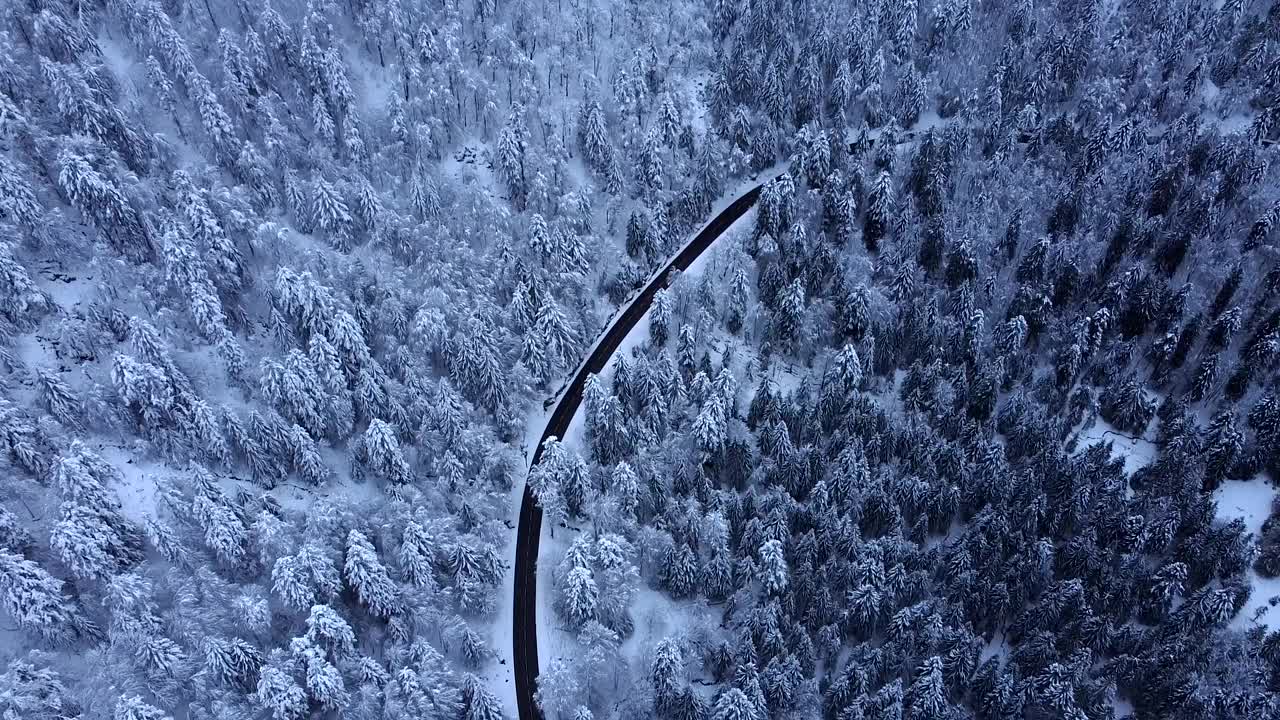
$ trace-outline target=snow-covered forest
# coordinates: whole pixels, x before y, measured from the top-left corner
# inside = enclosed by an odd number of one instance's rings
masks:
[[[1280,75],[1280,0],[258,0],[15,0],[0,7],[0,712],[3,720],[515,720],[511,627],[514,521],[526,479],[543,508],[537,700],[547,720],[1053,720],[1280,719],[1280,499]],[[528,468],[551,399],[617,311],[717,210],[761,180],[760,201],[691,270],[662,292],[606,371],[589,380],[576,424]]]

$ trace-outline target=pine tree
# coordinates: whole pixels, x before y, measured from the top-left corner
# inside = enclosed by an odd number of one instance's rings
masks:
[[[540,673],[537,692],[535,697],[541,710],[554,717],[565,717],[578,705],[582,690],[578,672],[562,658],[556,658],[545,671]]]
[[[338,192],[336,188],[322,177],[317,176],[313,182],[313,196],[310,208],[311,218],[318,228],[325,232],[331,247],[341,252],[349,252],[353,246],[354,220],[346,202]]]
[[[0,675],[0,716],[37,720],[60,720],[73,713],[79,714],[82,708],[68,692],[58,673],[47,667],[37,667],[27,660],[15,659],[10,661],[4,673]],[[41,660],[40,656],[33,653],[31,660]]]
[[[588,164],[595,173],[603,176],[610,172],[614,154],[605,125],[604,113],[599,103],[591,100],[584,108],[582,116],[579,122],[578,137],[579,146]]]
[[[672,302],[669,290],[661,289],[653,296],[649,317],[649,336],[652,343],[657,347],[664,347],[670,332],[670,325],[672,310]]]
[[[599,593],[590,569],[585,567],[575,567],[567,574],[562,591],[562,601],[565,615],[571,629],[578,629],[595,617]]]
[[[138,539],[135,534],[121,535],[118,529],[119,521],[107,512],[72,502],[63,502],[61,509],[61,520],[53,526],[49,544],[76,576],[82,579],[105,579],[124,567],[141,559]]]
[[[229,500],[217,486],[207,471],[193,462],[192,467],[196,489],[190,512],[204,532],[205,543],[221,560],[229,565],[237,565],[244,555],[249,534],[248,530]]]
[[[1232,470],[1244,445],[1244,436],[1236,429],[1233,414],[1228,411],[1221,411],[1212,418],[1203,452],[1205,461],[1204,480],[1206,490],[1216,489]]]
[[[672,638],[664,638],[656,648],[650,672],[650,677],[654,692],[654,706],[659,716],[672,718],[683,686],[684,660],[679,646]]]
[[[726,420],[724,408],[720,396],[712,395],[705,404],[695,419],[693,425],[693,433],[699,449],[709,454],[718,453],[723,447],[726,436]]]
[[[106,486],[119,481],[119,474],[113,467],[76,441],[54,466],[53,479],[64,501],[61,510],[62,518],[52,529],[50,544],[78,577],[104,579],[120,569],[141,559],[142,543],[140,530],[120,514],[120,502]]]
[[[15,326],[21,329],[28,329],[47,312],[54,307],[50,298],[31,278],[26,268],[14,258],[10,248],[0,244],[0,284],[0,314],[0,318],[6,319]],[[17,213],[25,211],[20,208],[0,209],[11,218]],[[4,168],[0,165],[0,184],[4,180],[3,176]]]
[[[920,668],[914,681],[906,692],[905,697],[909,710],[907,717],[913,720],[940,720],[946,717],[949,706],[943,672],[943,661],[939,656],[932,656]]]
[[[405,485],[411,481],[411,470],[404,456],[395,431],[387,422],[376,418],[370,424],[362,437],[363,451],[366,465],[375,473],[396,485]]]
[[[777,311],[774,316],[773,334],[782,350],[790,354],[796,353],[801,345],[801,332],[803,324],[803,317],[806,310],[806,302],[804,289],[799,279],[791,282],[780,294]]]
[[[569,515],[572,519],[581,516],[585,508],[588,485],[588,468],[582,457],[575,451],[567,451],[563,456],[558,471],[559,476],[558,487]]]
[[[34,562],[4,550],[0,551],[0,601],[8,614],[23,631],[47,643],[60,645],[69,643],[80,637],[92,636],[96,631],[92,624],[85,618],[72,600],[62,592],[63,583]]]
[[[243,284],[244,264],[241,252],[228,235],[221,222],[212,211],[204,195],[194,186],[190,177],[181,170],[173,174],[173,182],[178,196],[178,203],[190,229],[194,244],[199,250],[213,280],[218,287],[229,293],[238,292]]]
[[[648,200],[652,199],[654,195],[662,186],[664,171],[661,150],[661,142],[656,128],[651,128],[644,136],[638,146],[636,153],[635,164],[636,180],[642,191],[642,196]]]
[[[294,638],[290,644],[290,651],[301,664],[303,668],[305,686],[308,694],[315,703],[328,710],[339,710],[347,705],[349,698],[342,675],[326,656],[326,653],[304,638]]]
[[[500,701],[484,685],[481,679],[475,675],[468,673],[465,677],[463,683],[463,711],[462,720],[503,720],[505,716]]]
[[[421,221],[429,220],[438,218],[441,212],[441,200],[435,184],[422,165],[418,165],[413,172],[410,184],[410,197],[411,205]]]
[[[36,370],[36,383],[42,403],[47,411],[68,429],[79,430],[83,427],[81,420],[83,413],[80,401],[67,383],[62,380],[57,374],[41,368]]]
[[[433,539],[419,523],[411,521],[404,527],[398,558],[400,566],[405,576],[410,582],[419,587],[430,587],[434,585],[434,580],[432,568],[435,562],[436,551]]]
[[[127,695],[122,697],[117,701],[112,716],[112,720],[172,720],[171,716],[159,709],[145,702],[137,695]]]
[[[713,720],[758,720],[755,707],[742,691],[736,688],[729,688],[716,699],[712,716]]]
[[[651,262],[652,258],[650,254],[649,222],[640,211],[633,211],[628,219],[625,238],[625,245],[627,253],[633,259],[647,263]]]
[[[692,325],[682,324],[679,330],[678,337],[677,358],[680,369],[685,373],[685,377],[689,377],[697,370],[697,356],[698,340]]]
[[[33,228],[43,213],[43,209],[32,186],[22,176],[27,169],[8,159],[0,159],[0,211],[8,218],[27,228]]]
[[[496,168],[507,188],[513,204],[517,210],[523,210],[526,204],[528,191],[526,175],[526,163],[525,156],[529,140],[529,132],[526,125],[524,108],[520,103],[515,103],[497,139],[496,156]]]
[[[546,301],[539,308],[534,328],[537,334],[545,344],[546,357],[555,363],[556,368],[571,368],[577,356],[578,334],[555,302]]]
[[[400,605],[399,590],[378,557],[376,550],[363,533],[356,530],[350,530],[347,537],[347,548],[343,574],[348,584],[354,591],[362,604],[369,608],[377,616],[388,618],[398,611]]]
[[[703,568],[700,584],[708,600],[715,601],[722,601],[728,598],[735,589],[733,579],[733,569],[727,548],[716,552],[712,559]]]
[[[867,250],[873,253],[878,252],[880,242],[888,233],[892,213],[894,212],[894,203],[892,183],[891,177],[887,171],[881,171],[871,189],[869,203],[863,230],[863,237]]]
[[[354,650],[356,639],[351,627],[334,609],[326,605],[314,605],[306,621],[307,629],[306,640],[332,653],[336,658]]]
[[[617,497],[620,510],[626,515],[634,517],[639,501],[639,483],[635,472],[627,462],[619,462],[613,471],[610,483],[611,492]]]
[[[274,720],[296,720],[304,716],[308,710],[308,700],[305,691],[296,681],[289,669],[276,665],[280,660],[273,652],[273,656],[262,670],[252,699],[265,710],[269,710]]]
[[[912,62],[907,62],[905,70],[898,80],[898,122],[904,128],[909,128],[916,124],[924,108],[926,97],[926,89],[924,83]]]
[[[777,595],[787,588],[789,571],[781,542],[775,539],[767,540],[761,547],[759,553],[760,557],[763,585],[767,592]]]
[[[64,147],[57,156],[57,181],[59,186],[77,209],[93,222],[96,227],[106,236],[116,250],[133,260],[140,262],[150,259],[154,254],[153,243],[135,209],[129,205],[116,180],[93,166],[89,159],[68,147]]]
[[[328,480],[331,474],[329,469],[321,457],[314,441],[305,429],[295,424],[290,428],[288,438],[293,466],[298,475],[309,484],[316,486],[323,484]]]
[[[683,543],[675,543],[668,551],[660,572],[660,576],[664,584],[674,597],[681,598],[688,597],[695,592],[697,580],[697,567],[696,558],[689,546]]]

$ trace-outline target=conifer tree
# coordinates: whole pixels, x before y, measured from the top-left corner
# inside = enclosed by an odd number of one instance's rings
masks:
[[[343,575],[347,583],[353,590],[362,604],[377,616],[388,618],[399,609],[400,602],[398,589],[380,560],[376,551],[365,535],[357,530],[351,530],[347,536],[346,557],[343,568]]]
[[[80,611],[72,599],[63,593],[63,584],[35,562],[4,550],[0,550],[0,600],[9,616],[24,632],[47,643],[58,645],[67,644],[79,638],[95,636],[97,630]]]

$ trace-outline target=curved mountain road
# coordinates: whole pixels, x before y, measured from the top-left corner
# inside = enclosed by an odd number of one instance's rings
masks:
[[[540,462],[545,441],[551,437],[563,437],[581,402],[585,383],[589,375],[601,372],[624,338],[647,311],[656,292],[667,287],[673,279],[673,270],[685,271],[729,227],[755,204],[763,185],[758,184],[738,198],[702,228],[692,241],[683,247],[648,283],[615,318],[562,393],[535,450],[530,467]],[[514,671],[519,720],[543,720],[534,697],[538,672],[536,601],[537,565],[543,512],[526,482],[517,526],[514,595],[513,639]]]

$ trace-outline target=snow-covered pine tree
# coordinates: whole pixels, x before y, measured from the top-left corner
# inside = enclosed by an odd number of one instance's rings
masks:
[[[343,568],[343,575],[347,583],[354,591],[362,604],[379,617],[388,618],[400,609],[400,592],[379,558],[377,552],[364,534],[354,529],[347,534],[346,557]]]
[[[98,634],[97,629],[83,614],[75,602],[63,592],[63,583],[35,562],[5,550],[0,550],[0,598],[5,610],[21,630],[43,642],[58,645],[67,644],[81,638],[91,638]]]
[[[513,205],[518,210],[523,210],[527,203],[528,185],[526,174],[526,153],[529,143],[529,133],[525,117],[525,109],[520,103],[514,103],[497,140],[495,166],[506,187]]]

